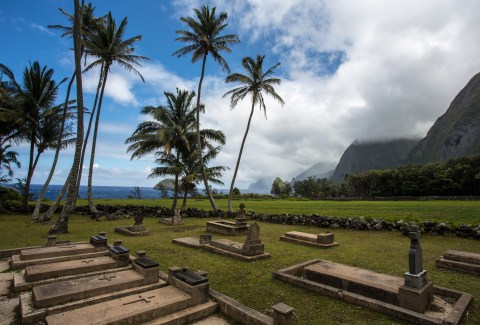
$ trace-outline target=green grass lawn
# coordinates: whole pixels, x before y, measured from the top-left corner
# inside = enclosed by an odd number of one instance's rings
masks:
[[[314,214],[342,217],[357,217],[361,216],[391,220],[433,221],[457,224],[480,224],[480,201],[429,200],[421,201],[345,201],[315,200],[246,199],[242,200],[235,200],[233,204],[234,210],[238,210],[239,204],[243,202],[246,206],[246,210],[262,213]],[[95,200],[99,204],[129,204],[171,207],[172,199],[149,199],[147,200]],[[211,209],[209,201],[205,199],[198,200],[191,199],[187,201],[187,207],[193,207],[207,210]],[[227,210],[227,199],[217,199],[216,201],[220,209]],[[79,204],[86,205],[86,200],[79,200]]]
[[[378,313],[330,298],[324,297],[279,281],[272,279],[272,272],[281,268],[315,258],[326,259],[390,274],[401,277],[408,267],[407,259],[410,240],[398,232],[358,231],[335,229],[335,240],[341,245],[328,249],[319,249],[280,241],[279,237],[287,231],[303,231],[313,233],[323,232],[323,229],[300,226],[260,223],[261,239],[265,246],[265,250],[273,256],[269,259],[247,263],[213,253],[171,244],[172,239],[181,237],[198,236],[205,231],[205,223],[208,219],[184,218],[184,226],[171,226],[160,224],[156,218],[145,218],[144,223],[151,233],[148,237],[129,237],[112,232],[115,226],[133,224],[133,219],[114,221],[93,221],[87,216],[73,215],[70,220],[69,233],[57,236],[59,240],[83,241],[100,231],[106,231],[109,243],[116,239],[123,239],[123,245],[133,252],[137,250],[146,250],[149,257],[158,261],[163,272],[173,265],[195,269],[201,269],[209,272],[210,287],[263,313],[267,312],[273,304],[283,302],[295,308],[295,312],[299,319],[297,324],[404,324]],[[473,294],[475,298],[480,296],[480,278],[473,276],[435,268],[435,259],[448,249],[457,249],[480,253],[480,241],[472,239],[464,239],[453,236],[439,236],[424,234],[422,238],[424,265],[429,277],[435,284]],[[0,248],[9,248],[32,245],[45,245],[49,224],[44,225],[33,223],[28,215],[0,215]],[[466,324],[480,324],[480,309],[475,301],[468,313]],[[390,205],[384,204],[386,211],[407,211],[407,207],[396,202]],[[347,202],[350,212],[359,211],[359,215],[368,215],[358,208],[363,203],[367,205],[371,202],[353,202],[354,207]],[[262,202],[247,201],[247,208],[260,207]],[[326,202],[312,202],[309,209],[315,210]],[[264,206],[281,203],[288,206],[288,202],[263,202]],[[241,236],[230,239],[242,242],[245,238]],[[298,201],[290,204],[300,205],[311,202]],[[422,206],[422,201],[409,204]],[[453,217],[455,209],[451,207],[450,212]],[[400,204],[400,208],[394,208],[394,204]],[[226,236],[214,235],[214,239]]]

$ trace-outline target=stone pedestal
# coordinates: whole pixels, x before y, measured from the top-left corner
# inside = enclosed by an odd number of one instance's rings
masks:
[[[141,232],[146,230],[145,226],[142,224],[136,224],[131,227],[133,232]]]
[[[294,308],[291,307],[283,303],[279,303],[273,306],[272,305],[273,313],[273,325],[291,325],[295,324],[294,315]]]
[[[247,224],[247,219],[242,217],[238,217],[240,218],[235,218],[235,224],[238,226],[246,226]]]
[[[244,244],[242,248],[242,254],[249,256],[259,255],[264,253],[264,244],[252,244],[246,245],[248,244]]]
[[[47,246],[54,246],[56,243],[56,236],[48,236],[47,239]]]
[[[317,243],[322,244],[332,244],[334,241],[334,234],[332,233],[322,233],[317,235]]]
[[[201,234],[199,238],[199,243],[202,245],[206,245],[210,244],[210,243],[212,239],[212,235],[210,234]]]
[[[420,288],[415,288],[408,286],[404,285],[399,287],[399,306],[419,313],[424,313],[428,305],[433,299],[433,286],[432,282],[428,282],[427,284]]]

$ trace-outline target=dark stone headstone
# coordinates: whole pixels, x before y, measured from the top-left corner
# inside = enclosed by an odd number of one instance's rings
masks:
[[[152,268],[159,267],[159,263],[155,261],[149,259],[145,257],[143,258],[138,258],[134,260],[134,263],[144,269],[148,269]]]
[[[417,227],[412,227],[412,231],[408,233],[411,240],[411,243],[409,251],[409,274],[420,274],[423,270],[423,256],[422,249],[420,243],[420,233]]]
[[[113,246],[108,249],[115,254],[124,254],[129,252],[129,250],[123,246]]]
[[[90,237],[90,244],[91,244],[96,247],[107,246],[107,238],[104,236],[99,235],[95,235]]]
[[[183,269],[173,272],[173,276],[178,279],[192,286],[201,284],[206,283],[208,282],[208,278],[198,273],[191,271],[187,269]]]

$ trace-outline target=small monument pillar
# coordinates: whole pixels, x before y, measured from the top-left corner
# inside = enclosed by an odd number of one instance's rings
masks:
[[[52,235],[51,235],[47,237],[47,246],[49,246],[50,247],[55,245],[56,243],[56,236]]]
[[[294,308],[283,303],[279,303],[273,306],[272,305],[273,313],[273,325],[293,325],[295,324],[294,313]]]
[[[418,312],[423,313],[433,298],[433,284],[427,280],[426,270],[423,269],[423,258],[422,249],[420,243],[420,233],[417,226],[412,226],[409,235],[411,242],[408,257],[409,264],[408,271],[404,275],[404,285],[400,286],[399,291],[399,302],[401,307]]]
[[[236,219],[235,217],[235,224],[238,226],[246,226],[247,224],[247,220],[245,214],[245,204],[241,203],[239,206],[240,211],[239,209],[238,214]]]
[[[174,215],[172,220],[172,224],[177,225],[182,224],[181,210],[177,208],[175,209],[174,210]]]
[[[242,247],[242,253],[245,255],[250,256],[259,255],[264,253],[264,246],[261,242],[260,237],[260,229],[257,223],[253,222],[249,227],[248,229],[247,236],[245,243]]]

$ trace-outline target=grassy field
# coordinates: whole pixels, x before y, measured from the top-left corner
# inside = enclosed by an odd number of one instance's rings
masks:
[[[344,217],[357,217],[361,216],[391,220],[433,221],[457,224],[480,224],[480,201],[427,200],[423,201],[335,201],[311,200],[245,199],[243,200],[235,200],[233,204],[234,210],[238,209],[239,204],[243,202],[246,206],[246,210],[262,213],[314,214]],[[150,200],[96,200],[96,204],[129,204],[171,207],[172,199],[152,199]],[[186,206],[208,210],[211,208],[208,200],[189,199]],[[222,199],[215,200],[221,210],[227,210],[227,199]],[[86,200],[79,200],[79,205],[87,205]]]
[[[409,246],[409,239],[397,232],[367,232],[335,229],[335,239],[340,245],[331,249],[321,250],[279,241],[279,237],[287,231],[297,230],[313,233],[323,232],[322,229],[299,226],[259,223],[261,230],[261,239],[272,258],[265,260],[249,263],[210,253],[172,244],[171,240],[178,237],[198,236],[205,231],[206,219],[186,218],[184,226],[171,226],[160,224],[156,218],[145,218],[144,223],[151,233],[148,237],[128,237],[112,232],[115,226],[133,224],[133,220],[105,221],[93,221],[87,216],[73,215],[70,221],[69,233],[57,237],[62,240],[82,241],[101,231],[106,231],[110,243],[115,239],[122,239],[124,245],[133,252],[140,249],[146,250],[149,256],[159,262],[161,270],[166,271],[169,266],[187,266],[192,269],[202,269],[209,272],[210,284],[212,288],[237,300],[265,314],[274,303],[282,302],[293,306],[299,319],[297,324],[403,324],[403,323],[377,313],[329,298],[320,296],[285,283],[272,279],[272,272],[281,268],[315,258],[326,259],[390,274],[401,277],[408,267],[407,259]],[[480,297],[480,282],[478,277],[435,268],[435,259],[448,249],[457,249],[480,253],[480,241],[472,239],[464,239],[452,236],[437,236],[425,234],[422,238],[424,266],[434,284],[470,293],[476,297]],[[35,224],[27,215],[0,215],[0,248],[9,248],[23,246],[45,244],[49,225]],[[322,213],[321,211],[312,211],[320,208],[324,202],[297,201],[293,202],[263,202],[247,201],[247,208],[257,211],[256,207],[265,206],[263,212],[273,212],[275,203],[287,206],[309,204],[310,212],[303,210],[289,213]],[[364,203],[368,206],[371,202],[347,202],[348,208],[337,210],[344,202],[325,202],[331,204],[328,211],[339,210],[344,216],[348,210],[353,215],[369,215],[359,208]],[[397,203],[375,202],[380,204],[393,216],[410,210],[405,205]],[[466,324],[480,324],[480,308],[476,302],[469,309]],[[428,211],[428,202],[412,202],[407,206],[422,206],[414,212]],[[461,202],[453,204],[471,206],[463,212],[473,209],[470,202]],[[455,208],[450,206],[451,217],[455,216]],[[243,241],[244,237],[232,237],[237,241]],[[223,238],[216,234],[213,238]],[[441,213],[438,207],[435,213]],[[439,202],[448,206],[447,202]]]

